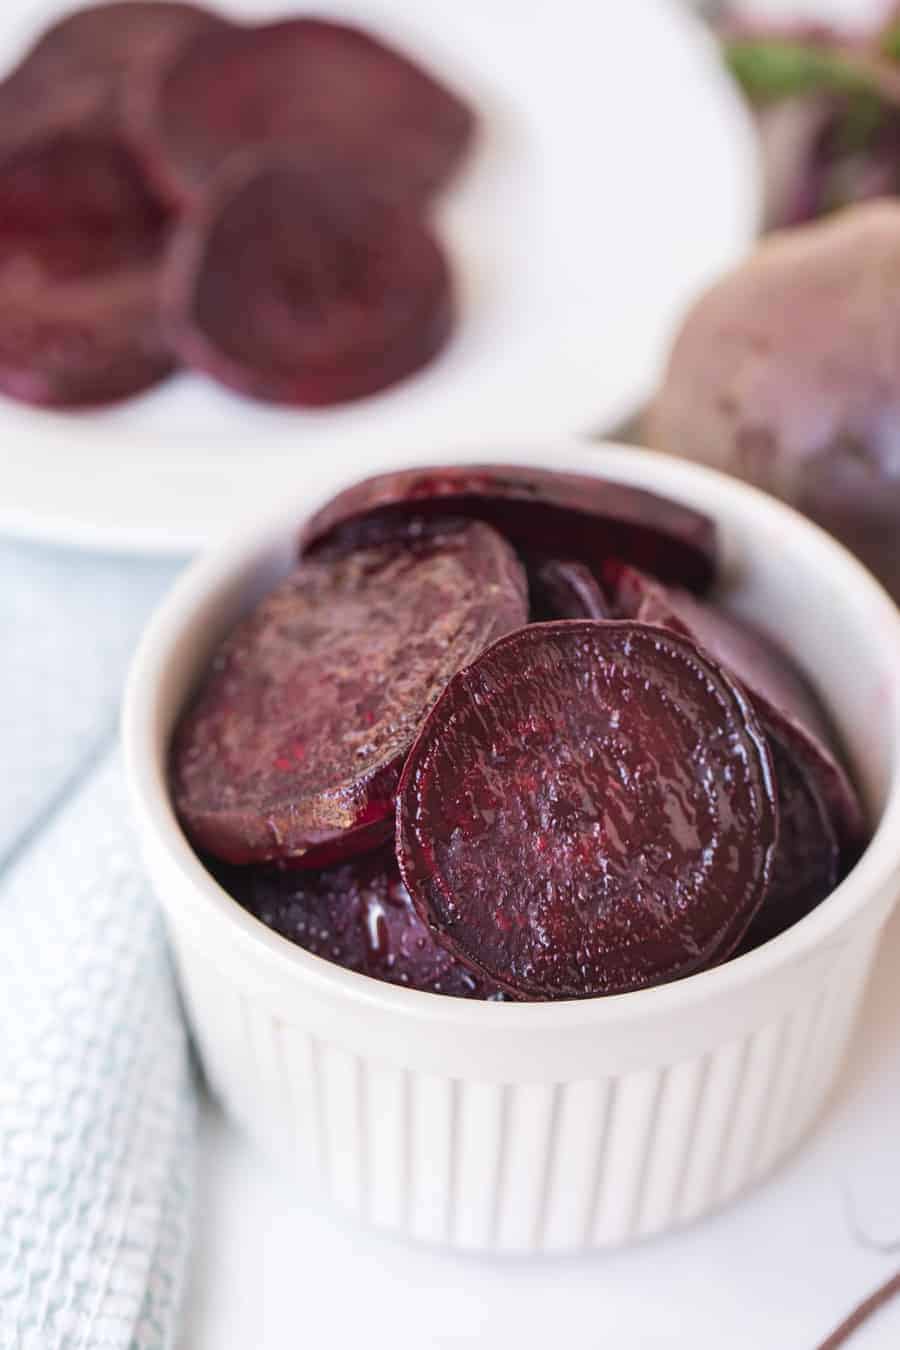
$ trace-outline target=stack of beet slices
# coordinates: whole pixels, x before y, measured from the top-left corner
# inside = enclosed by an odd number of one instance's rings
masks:
[[[417,370],[437,352],[451,331],[453,312],[448,264],[424,217],[430,200],[460,163],[474,132],[473,114],[458,97],[405,57],[356,27],[305,17],[246,27],[202,8],[169,0],[112,0],[72,12],[45,32],[0,87],[0,390],[33,404],[62,407],[107,403],[140,392],[182,365],[200,369],[247,395],[301,405],[327,405],[373,393]]]
[[[377,978],[433,992],[494,999],[569,999],[625,992],[689,975],[768,940],[809,913],[845,876],[866,840],[857,794],[836,757],[823,711],[792,658],[707,598],[716,576],[715,528],[699,513],[641,490],[593,478],[499,466],[464,466],[382,475],[340,494],[304,526],[297,566],[225,640],[175,732],[171,753],[172,795],[185,830],[226,889],[263,922],[313,953]]]

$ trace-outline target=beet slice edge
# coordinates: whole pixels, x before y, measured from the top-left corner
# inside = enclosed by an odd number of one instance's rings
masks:
[[[568,560],[548,559],[529,568],[529,587],[531,598],[531,619],[536,622],[558,619],[606,619],[612,617],[611,610],[599,582],[591,570],[584,563]]]
[[[360,974],[399,986],[450,996],[482,999],[503,997],[495,985],[443,948],[417,914],[401,879],[392,845],[321,871],[288,871],[269,866],[233,867],[210,861],[213,876],[233,898],[269,928],[313,954]]]
[[[831,743],[832,733],[820,702],[805,676],[786,652],[770,638],[748,622],[739,619],[707,600],[699,600],[687,593],[644,574],[637,568],[612,559],[603,569],[602,578],[614,611],[623,618],[638,618],[642,621],[675,628],[691,636],[719,662],[734,673],[742,683],[772,706],[804,725],[826,746]]]
[[[621,557],[700,593],[711,586],[716,572],[716,530],[712,519],[682,504],[629,485],[592,476],[509,465],[431,466],[382,474],[355,485],[335,496],[306,523],[300,538],[301,553],[342,552],[385,537],[415,521],[449,514],[485,520],[506,536],[528,561],[550,557],[567,558],[598,568],[610,557]]]
[[[813,911],[839,884],[858,860],[866,841],[866,825],[857,794],[843,768],[826,747],[800,723],[770,705],[758,695],[750,695],[772,749],[779,803],[780,831],[769,890],[741,945],[740,952],[748,951],[779,935]]]
[[[401,52],[359,28],[310,16],[300,16],[255,26],[228,24],[200,33],[180,47],[174,60],[138,89],[130,117],[133,136],[142,149],[149,173],[163,195],[177,206],[196,205],[225,161],[243,151],[281,144],[300,151],[313,141],[351,163],[353,177],[381,199],[418,206],[453,173],[472,139],[475,118],[463,100]]]
[[[768,638],[707,603],[676,592],[630,568],[614,562],[603,574],[618,612],[646,623],[654,623],[690,636],[734,674],[746,688],[772,749],[779,802],[780,831],[769,892],[745,939],[742,951],[759,945],[800,920],[826,898],[859,857],[865,842],[865,821],[855,789],[830,747],[824,713],[799,671]]]
[[[143,183],[132,155],[118,138],[75,130],[38,138],[0,153],[0,391],[39,406],[70,407],[108,403],[141,391],[169,374],[176,364],[162,333],[158,304],[159,263],[165,240],[165,219]]]
[[[379,821],[389,831],[399,770],[423,716],[457,668],[471,660],[493,639],[525,622],[527,602],[524,574],[511,549],[499,535],[480,523],[459,522],[419,540],[362,551],[345,560],[301,564],[236,627],[215,654],[203,685],[182,715],[172,744],[171,761],[174,801],[186,831],[197,846],[227,862],[301,861],[309,851],[316,859],[369,848],[378,841]]]
[[[17,66],[0,84],[1,145],[18,144],[53,131],[80,131],[127,136],[127,105],[158,65],[162,67],[182,43],[197,32],[226,24],[224,19],[197,5],[159,0],[108,0],[71,9],[42,31]]]

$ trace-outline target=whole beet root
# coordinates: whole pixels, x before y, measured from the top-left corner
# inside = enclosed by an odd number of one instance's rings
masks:
[[[769,237],[749,259],[711,288],[689,313],[674,344],[663,384],[647,415],[644,430],[647,443],[734,474],[777,495],[821,524],[854,551],[900,601],[900,202],[881,200],[849,208],[826,220]]]

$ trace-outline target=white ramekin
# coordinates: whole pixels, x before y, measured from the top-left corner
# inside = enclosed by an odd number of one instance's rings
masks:
[[[299,522],[339,485],[319,469],[316,485],[271,523],[189,569],[152,620],[133,663],[124,715],[125,758],[147,864],[166,915],[190,1016],[211,1085],[246,1131],[335,1200],[371,1223],[458,1248],[530,1252],[612,1246],[676,1226],[722,1205],[768,1172],[808,1130],[823,1105],[843,1057],[882,927],[900,890],[900,613],[864,569],[832,539],[787,508],[744,484],[671,458],[623,447],[568,444],[432,456],[431,462],[507,460],[594,473],[655,489],[706,510],[719,521],[734,602],[800,654],[840,729],[878,829],[862,861],[831,897],[799,925],[751,954],[679,983],[611,998],[559,1004],[510,1005],[461,1001],[385,985],[334,966],[290,944],[241,910],[214,882],[191,851],[173,816],[166,785],[166,747],[176,714],[223,632],[291,565]]]

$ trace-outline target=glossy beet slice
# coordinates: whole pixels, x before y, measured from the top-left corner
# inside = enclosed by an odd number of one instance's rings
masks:
[[[531,567],[529,574],[529,587],[531,599],[531,619],[538,622],[556,619],[603,619],[611,617],[610,608],[598,581],[590,569],[584,563],[550,559]]]
[[[441,185],[456,166],[471,138],[474,122],[470,110],[457,96],[404,56],[358,28],[304,16],[257,27],[230,26],[204,32],[188,43],[133,106],[133,126],[145,150],[147,164],[161,191],[176,204],[195,203],[212,177],[235,152],[275,144],[303,149],[313,142],[350,163],[350,174],[390,201],[418,204]]]
[[[716,564],[715,526],[710,518],[683,505],[637,488],[591,476],[504,465],[464,465],[400,471],[372,477],[339,494],[308,522],[301,535],[301,551],[313,553],[323,549],[339,552],[385,536],[408,518],[452,514],[483,519],[498,529],[529,559],[568,558],[599,568],[608,557],[620,557],[661,576],[701,592],[714,580]]]
[[[797,771],[815,782],[815,796],[831,816],[843,859],[855,861],[865,837],[864,817],[856,791],[831,750],[831,734],[823,708],[800,671],[783,651],[755,628],[687,594],[663,586],[633,569],[618,564],[606,569],[605,580],[613,579],[613,602],[619,616],[662,625],[692,637],[745,685],[767,734],[781,745],[782,762],[787,755],[798,761]]]
[[[687,639],[657,628],[624,622],[572,621],[531,626],[499,641],[452,680],[426,721],[405,766],[398,793],[397,840],[399,865],[418,911],[449,949],[475,964],[510,991],[536,998],[573,998],[619,993],[689,974],[731,954],[762,902],[769,882],[777,830],[771,761],[765,737],[742,690]]]
[[[865,842],[865,823],[856,794],[844,770],[823,746],[794,721],[756,699],[757,710],[772,751],[778,794],[780,830],[770,887],[763,905],[751,924],[740,950],[747,951],[773,938],[807,915],[832,892],[857,860]]]
[[[314,870],[330,867],[347,859],[367,854],[379,849],[390,837],[393,831],[393,817],[388,815],[360,825],[335,837],[327,835],[323,843],[311,845],[301,856],[281,859],[275,864],[280,870]]]
[[[373,206],[336,160],[311,156],[302,161],[278,157],[235,164],[211,192],[203,207],[179,226],[165,275],[164,302],[172,344],[184,362],[253,397],[305,405],[330,404],[371,394],[414,372],[433,357],[448,337],[453,319],[450,280],[444,256],[429,230],[414,215]]]
[[[614,561],[604,566],[603,579],[617,616],[678,629],[690,635],[716,659],[735,674],[749,690],[760,695],[772,706],[799,721],[827,745],[832,739],[826,716],[816,695],[792,659],[770,639],[748,622],[737,619],[718,607],[698,600],[679,588],[664,585],[633,567]]]
[[[274,931],[312,953],[344,967],[382,981],[434,993],[471,998],[503,998],[495,985],[442,947],[416,913],[401,878],[392,846],[321,871],[282,870],[274,867],[233,867],[214,863],[211,870],[225,889],[243,906]]]
[[[157,0],[114,0],[73,10],[47,29],[36,41],[14,72],[0,86],[0,143],[13,139],[21,141],[52,128],[117,134],[123,128],[125,101],[157,65],[164,65],[181,43],[201,30],[225,23],[199,6]]]
[[[45,406],[79,406],[114,401],[148,387],[170,372],[174,363],[161,331],[158,302],[158,261],[163,247],[165,222],[157,205],[147,194],[131,156],[120,143],[107,138],[65,133],[33,141],[0,158],[0,390],[25,401]]]
[[[451,676],[496,637],[526,622],[526,580],[506,541],[481,523],[461,523],[412,541],[359,552],[344,560],[302,563],[222,643],[195,700],[181,719],[172,748],[174,800],[187,833],[198,846],[230,863],[302,858],[311,848],[354,851],[372,845],[378,821],[389,831],[399,771],[420,723]]]
[[[779,805],[780,831],[771,883],[765,902],[751,925],[743,947],[757,946],[804,917],[833,890],[858,857],[865,840],[865,824],[858,797],[848,777],[829,749],[824,715],[811,690],[786,655],[752,627],[684,593],[669,589],[631,568],[615,564],[604,573],[618,613],[690,635],[745,684],[772,751]]]

